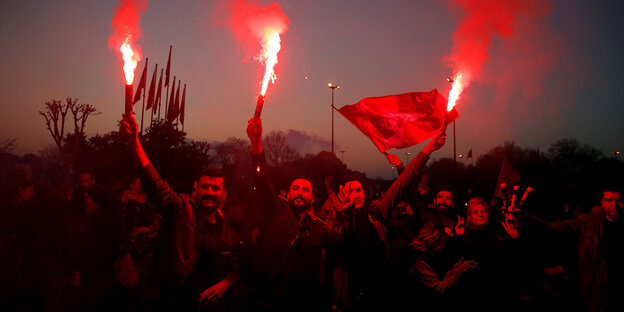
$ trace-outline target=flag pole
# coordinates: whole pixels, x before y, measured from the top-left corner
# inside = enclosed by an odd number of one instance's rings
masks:
[[[153,119],[155,107],[153,105],[152,107],[152,111],[150,113],[150,128],[152,127],[153,123]],[[152,104],[155,105],[155,103]]]
[[[179,107],[177,106],[178,102],[177,102],[179,94],[179,86],[181,82],[180,80],[178,83],[178,91],[176,91],[176,100],[174,101],[174,105],[176,108],[177,115],[176,116],[173,121],[176,127],[176,130],[179,130]]]
[[[169,91],[169,84],[167,87],[167,91],[166,102],[163,118],[163,119],[167,119],[168,111],[168,107]]]
[[[156,90],[154,88],[154,97],[152,98],[150,116],[150,128],[152,127],[153,123],[153,117],[155,113],[156,109],[155,104],[156,106],[155,99],[155,94]],[[158,64],[156,64],[156,66],[154,74],[157,78],[157,70]],[[152,78],[154,83],[155,84],[154,78]],[[156,86],[153,87],[156,88]]]
[[[453,124],[453,147],[454,161],[457,166],[457,161],[456,156],[457,158],[456,147],[456,120]]]
[[[179,106],[175,107],[177,108],[177,115],[174,121],[176,125],[176,130],[179,130],[179,112],[180,108]],[[176,102],[175,104],[180,104]],[[180,93],[176,94],[179,95],[179,94]]]
[[[162,99],[162,81],[164,70],[165,69],[161,68],[161,73],[158,85],[157,96],[158,94],[158,108],[153,112],[153,116],[154,115],[158,114],[157,121],[160,119],[160,114]]]
[[[169,83],[170,71],[171,63],[172,45],[170,45],[170,49],[169,53],[167,67],[166,72],[166,76],[167,82],[166,80],[167,90],[167,94],[165,106],[165,111],[163,117],[164,121],[168,119],[168,111],[169,107],[168,103],[169,95],[169,88],[171,84]],[[175,76],[174,79],[173,83],[175,83]]]
[[[158,107],[157,112],[158,116],[157,118],[157,122],[160,118],[161,107],[162,99],[162,95],[159,99]]]
[[[145,89],[147,88],[143,88],[143,92],[142,97],[143,97],[142,102],[142,107],[141,122],[141,126],[140,133],[142,137],[143,131],[143,123],[144,119],[145,103]]]
[[[458,166],[457,162],[456,143],[456,124],[457,120],[456,119],[453,123],[453,153],[454,158],[453,175],[456,183],[457,179],[458,180],[457,176]]]
[[[182,125],[182,132],[184,132],[185,122],[181,120],[185,115],[185,108],[186,86],[186,82],[184,88],[184,89],[180,106],[180,112],[179,117],[181,121]]]

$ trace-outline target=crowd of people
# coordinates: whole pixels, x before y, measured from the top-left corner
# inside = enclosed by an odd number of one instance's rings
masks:
[[[251,145],[253,187],[243,196],[229,193],[223,169],[208,167],[196,173],[191,194],[178,194],[159,174],[142,148],[134,116],[124,116],[119,126],[137,173],[115,192],[103,189],[90,170],[76,171],[77,185],[61,183],[42,188],[27,166],[16,166],[3,194],[0,221],[0,310],[7,311],[402,311],[423,309],[445,311],[515,311],[565,309],[575,311],[623,311],[623,271],[618,250],[624,236],[622,189],[617,186],[605,186],[592,211],[567,220],[546,222],[514,206],[514,201],[492,202],[475,196],[460,204],[452,187],[444,185],[431,187],[423,170],[431,154],[443,146],[447,136],[440,131],[404,168],[397,157],[389,154],[388,161],[396,166],[400,176],[378,198],[370,195],[370,181],[358,174],[343,175],[335,189],[330,178],[324,185],[315,185],[305,176],[293,177],[287,190],[275,189],[263,151],[261,118],[251,118],[246,129]],[[566,249],[564,255],[544,262],[534,242],[546,240]],[[323,186],[329,195],[324,203],[315,202],[315,191]],[[231,217],[232,197],[245,218]]]

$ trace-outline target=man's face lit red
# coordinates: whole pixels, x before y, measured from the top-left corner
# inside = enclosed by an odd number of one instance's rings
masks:
[[[227,196],[227,192],[224,188],[224,182],[222,177],[218,177],[202,176],[196,184],[194,192],[195,201],[197,204],[204,212],[209,214],[215,211],[222,206]]]
[[[434,203],[436,207],[440,212],[445,213],[451,208],[452,208],[454,203],[453,198],[453,194],[449,191],[439,191],[436,196]]]
[[[489,214],[487,208],[483,205],[479,204],[472,208],[469,212],[469,213],[467,217],[467,223],[471,225],[476,228],[478,228],[482,227],[487,224]]]
[[[288,194],[288,199],[290,206],[301,212],[309,208],[313,202],[314,199],[311,182],[305,179],[296,179],[291,183]]]
[[[605,191],[603,193],[603,197],[601,201],[601,205],[605,213],[606,217],[609,221],[617,221],[622,218],[620,217],[624,211],[624,200],[621,193],[617,192]]]
[[[81,175],[79,176],[81,189],[85,191],[90,189],[95,182],[95,181],[91,174],[87,173],[83,174],[79,174]]]

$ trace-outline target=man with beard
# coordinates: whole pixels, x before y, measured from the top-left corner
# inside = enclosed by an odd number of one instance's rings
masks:
[[[246,278],[253,288],[256,296],[253,309],[272,309],[276,311],[318,311],[327,310],[329,305],[329,290],[322,282],[321,264],[323,247],[334,245],[340,241],[340,236],[331,230],[328,224],[314,213],[313,205],[314,199],[312,182],[306,178],[297,178],[292,181],[288,189],[286,200],[280,199],[271,182],[268,175],[261,141],[262,131],[261,119],[252,117],[247,128],[247,133],[251,143],[255,182],[254,201],[250,203],[253,225],[257,234],[252,242],[246,263],[249,267]]]
[[[433,210],[429,209],[425,209],[421,224],[425,224],[429,222],[440,225],[444,228],[444,233],[448,236],[453,236],[456,234],[462,234],[464,229],[464,224],[462,216],[458,216],[452,211],[455,203],[452,188],[444,186],[438,189],[433,202],[434,206]]]
[[[178,310],[200,310],[205,309],[226,311],[232,308],[227,306],[230,301],[223,298],[226,293],[238,279],[240,272],[237,257],[240,240],[220,211],[227,197],[223,172],[219,168],[210,167],[203,169],[194,182],[192,195],[178,194],[171,189],[165,181],[161,179],[146,155],[139,141],[136,120],[130,114],[121,121],[121,133],[126,137],[133,154],[140,164],[139,174],[149,198],[156,207],[160,208],[163,218],[163,223],[158,234],[162,244],[159,257],[159,265],[167,272],[160,282],[175,286],[164,295],[169,297],[171,306]]]

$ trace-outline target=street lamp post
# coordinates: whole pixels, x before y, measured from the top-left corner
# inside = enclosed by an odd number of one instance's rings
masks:
[[[456,119],[453,123],[453,152],[455,165],[457,165],[457,161],[456,154],[457,156],[456,149]]]
[[[334,148],[334,112],[335,108],[334,103],[334,92],[335,90],[340,88],[340,85],[334,85],[330,82],[329,84],[328,82],[328,86],[331,90],[332,98],[331,108],[332,114],[332,148],[331,152],[335,155]]]
[[[405,152],[406,157],[406,161],[405,166],[407,166],[408,165],[410,160],[409,158],[412,153],[410,152]]]

